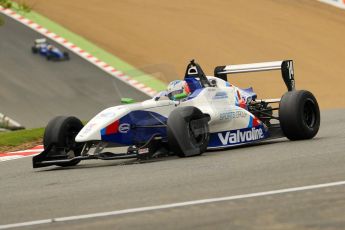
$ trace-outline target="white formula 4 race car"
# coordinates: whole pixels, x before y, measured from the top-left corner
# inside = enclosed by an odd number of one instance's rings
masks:
[[[262,141],[274,138],[286,137],[291,140],[311,139],[317,134],[320,124],[320,113],[317,101],[311,92],[303,90],[295,90],[294,70],[292,60],[237,65],[219,66],[215,68],[214,76],[206,76],[200,66],[192,60],[187,68],[184,80],[188,85],[190,94],[182,93],[169,98],[165,92],[161,92],[151,99],[138,103],[126,104],[108,108],[102,111],[93,118],[84,126],[80,120],[75,117],[67,116],[58,116],[51,120],[46,127],[43,140],[44,151],[33,158],[33,168],[55,165],[60,166],[75,166],[82,160],[93,159],[111,160],[132,158],[147,159],[172,154],[184,157],[200,155],[208,150],[220,149]],[[227,78],[228,74],[260,71],[281,70],[281,74],[288,90],[280,99],[258,99],[252,88],[242,89],[228,83]],[[120,152],[113,150],[120,146],[126,146],[128,150]]]

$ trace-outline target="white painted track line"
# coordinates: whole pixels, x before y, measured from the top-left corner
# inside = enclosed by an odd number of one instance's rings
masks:
[[[316,189],[339,186],[345,185],[345,181],[338,181],[335,182],[320,184],[298,187],[276,190],[254,193],[239,195],[223,197],[214,198],[198,200],[176,203],[167,204],[163,205],[151,206],[128,209],[112,211],[108,212],[102,212],[83,215],[55,218],[39,220],[27,222],[9,224],[5,225],[0,225],[0,229],[7,229],[12,228],[32,226],[51,223],[57,222],[61,222],[94,218],[99,217],[116,216],[118,215],[135,213],[151,211],[161,210],[165,209],[183,207],[188,206],[205,204],[217,202],[235,200],[273,195]]]

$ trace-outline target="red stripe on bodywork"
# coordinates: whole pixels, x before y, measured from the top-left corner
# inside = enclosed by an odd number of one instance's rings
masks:
[[[253,127],[256,127],[260,125],[260,122],[258,118],[254,117],[253,122]]]
[[[108,126],[107,125],[106,131],[106,135],[114,134],[118,132],[119,122],[119,120],[118,120],[114,122]]]

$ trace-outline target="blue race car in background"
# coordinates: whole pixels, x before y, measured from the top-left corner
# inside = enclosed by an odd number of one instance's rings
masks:
[[[41,39],[36,39],[34,43],[34,46],[32,46],[32,53],[36,54],[38,53],[46,57],[47,60],[70,60],[69,55],[67,52],[63,52],[61,51],[56,47],[48,43],[46,39],[44,38],[39,38]]]

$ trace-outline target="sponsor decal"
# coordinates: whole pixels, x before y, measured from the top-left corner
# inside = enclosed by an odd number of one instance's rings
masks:
[[[100,119],[101,118],[111,118],[116,116],[116,112],[110,111],[106,111],[99,114]]]
[[[213,98],[211,99],[223,99],[228,98],[228,97],[227,93],[223,91],[224,92],[217,92]]]
[[[124,124],[120,124],[118,130],[120,133],[128,133],[128,132],[130,129],[130,124],[126,123],[122,123]]]
[[[249,142],[265,138],[265,133],[262,127],[258,128],[254,127],[250,129],[245,129],[233,131],[223,132],[217,134],[218,140],[220,141],[219,146],[223,145],[223,146],[236,144],[241,143]]]
[[[144,154],[149,153],[149,148],[142,148],[144,149],[139,149],[138,152],[138,154]]]
[[[91,123],[87,124],[87,125],[83,131],[80,136],[82,136],[83,138],[83,136],[88,134],[96,125],[96,123]]]
[[[268,131],[264,125],[260,125],[256,127],[250,127],[242,129],[227,131],[220,132],[210,133],[210,138],[208,146],[208,148],[221,148],[227,146],[233,146],[241,144],[243,144],[260,140],[269,137],[270,135]]]
[[[288,71],[289,75],[289,80],[290,78],[292,88],[295,88],[294,72],[293,64],[292,60],[291,62],[290,60],[287,64]]]
[[[228,120],[232,119],[243,118],[247,117],[248,114],[244,111],[237,110],[239,111],[231,111],[220,113],[219,119],[222,121],[223,120]]]

